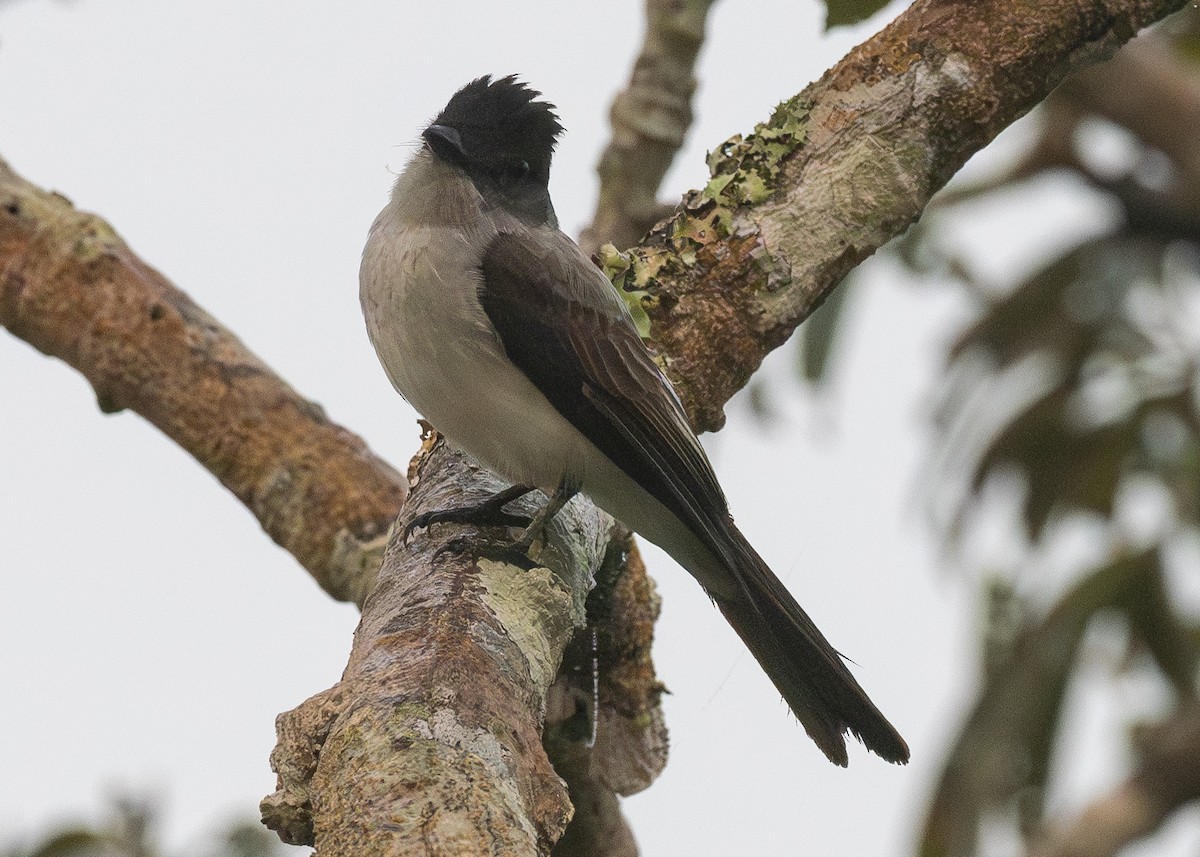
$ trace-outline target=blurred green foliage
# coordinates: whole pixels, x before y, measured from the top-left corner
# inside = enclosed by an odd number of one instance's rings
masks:
[[[1028,148],[1014,166],[975,184],[950,187],[894,251],[917,279],[957,285],[976,303],[977,313],[948,348],[935,411],[930,493],[937,525],[949,552],[988,584],[981,685],[930,801],[917,852],[928,857],[979,854],[989,825],[1008,823],[1031,849],[1047,835],[1044,800],[1054,764],[1071,765],[1061,754],[1065,694],[1080,669],[1080,645],[1092,627],[1122,628],[1128,656],[1109,668],[1114,681],[1124,672],[1157,677],[1173,699],[1161,718],[1194,717],[1200,628],[1181,602],[1178,581],[1200,575],[1200,160],[1192,156],[1200,139],[1200,67],[1190,58],[1200,16],[1190,9],[1099,68],[1067,83],[1038,110]],[[1065,245],[1061,236],[1047,236],[1052,255],[1006,281],[983,282],[947,230],[965,206],[1014,204],[1023,185],[1068,177],[1116,213],[1110,225]],[[975,530],[1000,502],[1017,502],[1019,526],[1009,539],[1020,559],[989,567],[966,548]],[[1075,580],[1062,591],[1040,577],[1056,547],[1084,530],[1099,544],[1094,556],[1059,559]],[[1127,736],[1137,784],[1139,764],[1162,758],[1163,751],[1132,740],[1148,730],[1132,723]],[[1146,799],[1162,800],[1164,816],[1198,795],[1177,783]],[[1124,143],[1106,159],[1095,156],[1097,134]],[[1180,767],[1200,770],[1200,756]]]
[[[122,796],[112,799],[105,819],[96,825],[66,824],[34,841],[15,844],[0,842],[0,857],[159,857],[168,853],[161,843],[158,832],[161,819],[156,800],[151,798]],[[255,820],[233,820],[216,827],[214,833],[180,853],[180,857],[280,857],[301,851],[283,845],[276,836]]]
[[[1200,647],[1200,617],[1189,611],[1180,583],[1200,577],[1200,49],[1200,10],[1188,8],[1099,67],[1066,82],[1025,124],[1027,147],[1008,167],[974,182],[957,181],[937,196],[910,233],[887,250],[915,281],[959,289],[976,308],[946,350],[945,371],[936,384],[928,489],[933,520],[950,559],[982,582],[984,605],[979,688],[931,797],[916,851],[924,857],[963,857],[987,851],[986,840],[1004,825],[1039,854],[1089,854],[1096,845],[1046,851],[1045,799],[1056,765],[1069,766],[1062,731],[1068,690],[1081,668],[1080,652],[1091,629],[1121,630],[1127,655],[1108,667],[1114,683],[1125,673],[1158,682],[1170,703],[1155,716],[1175,726],[1197,718],[1196,684]],[[1045,235],[1046,256],[1011,266],[1011,276],[979,277],[974,245],[953,227],[983,209],[1020,205],[1037,195],[1021,193],[1045,182],[1076,189],[1116,216],[1077,239]],[[1163,811],[1160,822],[1199,793],[1200,747],[1153,744],[1180,731],[1133,723],[1125,736],[1133,764],[1130,781]],[[828,383],[830,359],[848,319],[844,299],[825,304],[801,327],[797,374],[812,386]],[[996,542],[997,521],[1012,520],[1003,551],[980,549],[982,529]],[[1093,551],[1054,552],[1083,533],[1090,535]],[[855,274],[852,293],[870,286]],[[1045,221],[1029,211],[1030,230]]]
[[[857,23],[868,18],[886,6],[890,0],[826,0],[826,29]]]

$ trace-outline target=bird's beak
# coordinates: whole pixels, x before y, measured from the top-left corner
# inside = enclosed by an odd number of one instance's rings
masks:
[[[434,124],[428,127],[422,134],[424,140],[434,153],[445,160],[460,164],[465,161],[466,155],[460,134],[456,129],[446,126]]]

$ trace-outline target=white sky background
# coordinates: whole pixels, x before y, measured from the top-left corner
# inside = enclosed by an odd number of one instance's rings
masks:
[[[518,72],[556,104],[568,130],[557,155],[551,189],[564,229],[575,233],[590,217],[611,98],[626,79],[643,30],[640,2],[317,3],[150,0],[25,0],[0,4],[0,152],[20,174],[107,218],[130,245],[236,333],[284,377],[401,468],[418,445],[415,416],[389,386],[367,342],[357,302],[357,267],[366,231],[424,126],[457,87],[480,74]],[[118,789],[163,789],[169,843],[191,844],[235,812],[250,816],[275,783],[268,766],[275,715],[336,682],[348,651],[357,611],[329,600],[211,476],[135,414],[103,416],[81,376],[6,334],[0,336],[0,653],[0,845],[69,817],[99,817],[105,796]],[[892,767],[855,747],[848,771],[828,765],[691,578],[656,551],[649,558],[665,604],[655,652],[659,672],[675,694],[664,700],[673,743],[668,769],[655,786],[624,803],[645,855],[879,855],[905,852],[971,687],[976,648],[971,586],[939,571],[916,492],[925,399],[956,301],[879,282],[857,301],[834,398],[817,410],[793,389],[785,354],[766,365],[783,419],[764,431],[736,401],[725,433],[706,439],[741,526],[838,647],[856,660],[859,679],[913,747],[910,767]],[[663,193],[668,200],[705,181],[704,150],[768,117],[772,105],[802,88],[882,22],[824,37],[817,2],[725,0],[715,10],[699,73],[698,121]]]

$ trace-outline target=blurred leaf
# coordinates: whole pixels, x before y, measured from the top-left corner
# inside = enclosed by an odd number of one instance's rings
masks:
[[[1124,608],[1159,570],[1159,554],[1154,550],[1120,557],[1089,575],[1064,595],[1041,622],[1015,635],[1008,663],[998,663],[985,678],[985,683],[973,709],[954,744],[928,810],[918,852],[923,857],[966,857],[975,853],[980,823],[987,811],[1013,805],[1025,829],[1031,828],[1041,817],[1050,757],[1059,726],[1062,705],[1080,641],[1092,617],[1104,610]]]
[[[778,415],[771,392],[770,384],[759,376],[755,376],[748,384],[746,390],[746,399],[751,413],[759,425],[766,426],[776,421]]]
[[[1146,281],[1161,287],[1163,241],[1133,239],[1125,233],[1092,239],[1075,246],[1016,286],[1009,294],[991,303],[976,323],[967,328],[950,347],[949,360],[953,362],[972,349],[982,349],[993,356],[1003,368],[1037,351],[1052,354],[1070,370],[1082,365],[1085,358],[1103,348],[1129,358],[1153,352],[1154,345],[1128,315],[1127,296],[1134,285]]]
[[[797,355],[797,367],[802,379],[816,387],[825,381],[831,353],[842,327],[842,321],[853,277],[849,277],[833,290],[822,304],[802,323],[800,330],[801,334]]]
[[[1004,367],[1033,352],[1049,348],[1068,355],[1078,354],[1090,347],[1091,334],[1087,329],[1073,322],[1064,311],[1064,297],[1070,287],[1079,281],[1088,245],[1081,245],[1034,274],[1005,297],[992,303],[978,321],[963,332],[952,345],[949,352],[949,359],[954,362],[970,348],[983,348]]]
[[[1147,398],[1129,410],[1125,416],[1099,426],[1082,426],[1069,409],[1073,386],[1065,380],[1017,414],[989,445],[975,466],[971,485],[976,496],[990,475],[1015,464],[1027,477],[1023,516],[1031,538],[1040,539],[1053,514],[1087,510],[1110,518],[1122,479],[1135,472],[1155,473],[1161,469],[1161,463],[1153,462],[1147,450],[1147,425],[1163,410],[1186,410],[1194,421],[1189,391],[1171,393],[1162,398]],[[1190,497],[1196,486],[1184,484],[1185,500]]]
[[[1189,439],[1178,460],[1178,465],[1172,473],[1164,474],[1164,482],[1173,495],[1176,507],[1176,515],[1184,522],[1196,526],[1200,521],[1200,441],[1193,435]]]
[[[969,474],[969,492],[960,498],[947,536],[953,537],[989,478],[1016,467],[1027,479],[1022,512],[1030,538],[1040,541],[1053,514],[1085,511],[1111,518],[1118,489],[1127,475],[1140,471],[1159,478],[1175,493],[1183,514],[1196,507],[1196,482],[1178,478],[1182,450],[1200,437],[1200,427],[1191,390],[1196,381],[1186,370],[1190,355],[1171,351],[1161,331],[1147,333],[1147,306],[1168,315],[1175,311],[1163,294],[1163,253],[1168,244],[1122,236],[1111,236],[1082,243],[1029,277],[1005,297],[990,304],[978,321],[961,334],[951,348],[939,419],[946,432],[942,454],[946,473]],[[976,396],[981,385],[1006,391],[1007,398]],[[1029,366],[1043,366],[1035,380],[1024,381]],[[1035,391],[1033,384],[1046,385],[1049,366],[1055,374],[1048,388]],[[1129,297],[1133,288],[1141,289],[1136,302]]]
[[[0,852],[0,857],[154,857],[164,852],[154,835],[159,825],[159,813],[153,798],[120,795],[111,798],[107,817],[94,828],[81,825],[67,827],[32,845]],[[190,848],[182,854],[198,857],[281,857],[290,852],[275,835],[255,820],[239,820],[224,823],[216,835],[205,835],[197,847]]]
[[[866,19],[888,5],[889,0],[826,0],[827,13],[825,26],[827,31],[835,27],[857,23]]]
[[[1146,575],[1142,585],[1131,589],[1122,605],[1134,638],[1145,646],[1157,666],[1181,698],[1195,698],[1197,665],[1200,660],[1200,649],[1190,627],[1181,620],[1171,601],[1161,566],[1156,565],[1153,574]]]
[[[1164,29],[1169,29],[1173,46],[1183,60],[1200,66],[1200,10],[1193,4],[1170,19]]]
[[[1007,668],[1018,640],[1025,631],[1027,609],[1011,580],[999,577],[993,577],[985,583],[984,598],[986,610],[982,650],[982,665],[985,681],[993,678],[1003,669]]]
[[[26,857],[95,857],[99,855],[115,855],[120,853],[112,844],[110,838],[101,832],[82,827],[77,827],[61,831],[53,835],[27,852],[17,852]]]
[[[270,857],[283,853],[283,847],[278,836],[256,821],[236,822],[228,828],[223,835],[225,846],[223,851],[212,857]]]
[[[1061,384],[1030,405],[1007,426],[987,449],[975,469],[972,487],[977,493],[989,474],[1008,465],[1017,465],[1028,476],[1023,517],[1033,539],[1041,538],[1052,512],[1080,509],[1110,516],[1118,482],[1124,471],[1123,465],[1136,439],[1136,425],[1129,422],[1087,430],[1074,426],[1067,411],[1070,388]]]

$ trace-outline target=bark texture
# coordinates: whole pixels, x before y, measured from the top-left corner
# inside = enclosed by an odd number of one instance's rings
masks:
[[[406,546],[399,524],[387,548],[378,584],[365,604],[342,682],[278,718],[279,742],[271,758],[279,779],[278,791],[263,801],[264,821],[291,843],[318,845],[321,853],[365,857],[400,854],[545,854],[560,837],[573,812],[564,787],[542,748],[542,709],[568,643],[585,625],[585,598],[604,554],[613,522],[589,504],[571,503],[548,527],[547,538],[533,548],[533,564],[501,553],[488,559],[488,536],[470,528],[440,525],[415,532]],[[400,524],[427,510],[449,508],[483,499],[505,484],[432,437],[413,465],[413,490]],[[526,514],[537,508],[533,498],[523,499]]]
[[[719,146],[711,159],[714,177],[630,255],[604,254],[611,274],[647,314],[651,334],[699,429],[719,428],[724,403],[853,266],[911,224],[931,196],[967,158],[1042,98],[1070,72],[1102,59],[1141,28],[1183,5],[1183,0],[1055,0],[1034,4],[995,0],[921,0],[747,136]],[[268,822],[291,841],[316,841],[322,854],[545,854],[570,816],[565,792],[537,741],[545,697],[569,640],[583,622],[582,596],[607,550],[607,526],[588,504],[575,501],[530,571],[470,556],[506,533],[454,543],[439,531],[422,535],[408,548],[393,540],[341,684],[280,718],[275,764],[281,788],[263,804]],[[405,487],[394,471],[271,374],[228,333],[132,254],[103,222],[21,182],[5,167],[0,176],[0,323],[47,353],[62,358],[88,376],[104,409],[134,407],[195,455],[257,513],[265,528],[334,594],[363,603],[372,583],[365,556],[399,506]],[[469,462],[432,450],[418,464],[418,496],[408,513],[495,486]],[[605,776],[639,783],[656,773],[652,763],[613,762]],[[638,704],[630,706],[634,723],[653,721]],[[642,752],[655,743],[642,736],[632,743]]]
[[[250,509],[273,540],[292,553],[332,597],[361,604],[374,585],[387,529],[401,508],[406,490],[403,477],[369,450],[358,436],[331,421],[318,404],[303,398],[203,309],[135,254],[102,218],[75,209],[67,198],[32,186],[0,159],[0,325],[46,354],[62,360],[83,374],[93,386],[101,411],[133,410],[150,421],[207,468]]]
[[[1060,0],[1016,4],[1009,0],[918,0],[888,27],[852,51],[819,80],[785,103],[750,136],[728,140],[709,157],[714,177],[706,188],[689,193],[672,219],[660,223],[640,245],[622,258],[602,253],[614,281],[639,300],[649,317],[649,333],[699,430],[715,430],[724,423],[723,405],[748,379],[768,352],[782,343],[852,268],[915,221],[929,200],[972,154],[1050,93],[1069,74],[1106,58],[1139,30],[1185,5],[1183,0]]]

